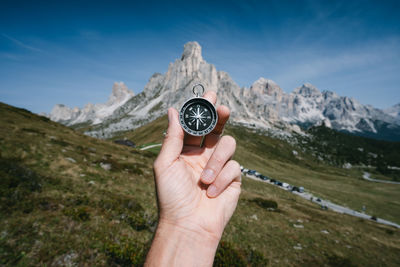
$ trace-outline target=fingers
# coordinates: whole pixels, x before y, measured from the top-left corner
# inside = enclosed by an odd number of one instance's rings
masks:
[[[230,111],[228,107],[222,105],[217,108],[218,117],[218,121],[216,126],[212,132],[205,137],[204,146],[207,147],[213,147],[218,141],[223,131],[225,125],[228,120],[230,115]]]
[[[207,163],[200,177],[201,181],[205,184],[211,184],[215,179],[222,169],[226,163],[233,155],[235,151],[236,147],[236,142],[234,138],[230,136],[223,136],[219,141],[215,149]]]
[[[178,112],[173,108],[168,108],[168,119],[169,123],[167,133],[164,140],[161,150],[154,164],[155,169],[161,168],[161,169],[169,166],[177,159],[178,159],[181,153],[183,145],[184,132],[179,123]]]
[[[203,137],[201,136],[194,136],[187,134],[185,134],[184,143],[185,146],[200,146]],[[209,91],[205,93],[203,97],[209,101],[214,105],[216,104],[216,101],[217,97],[215,92],[213,91]]]
[[[233,160],[229,160],[231,161],[228,161],[215,180],[212,184],[210,184],[207,190],[207,195],[212,198],[216,197],[222,193],[233,181],[240,181],[241,177],[240,165],[235,161]]]

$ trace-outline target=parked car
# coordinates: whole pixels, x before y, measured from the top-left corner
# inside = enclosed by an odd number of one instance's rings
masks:
[[[260,178],[261,179],[265,181],[266,180],[268,180],[268,177],[263,175],[261,175]]]
[[[300,193],[300,188],[296,186],[293,186],[291,190],[291,191],[295,191]]]
[[[299,191],[297,192],[301,193],[304,193],[304,187],[299,187]]]
[[[255,175],[256,171],[254,170],[249,170],[247,173],[251,175]]]
[[[321,202],[321,199],[319,198],[316,199],[317,202]]]
[[[271,184],[272,183],[275,183],[277,181],[274,179],[270,179]]]
[[[283,183],[279,181],[276,181],[276,185],[281,186],[283,186]]]

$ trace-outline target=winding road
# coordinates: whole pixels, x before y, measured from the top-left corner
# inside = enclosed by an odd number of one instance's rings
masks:
[[[145,147],[140,148],[140,150],[145,150],[155,147],[162,146],[162,144],[152,144],[154,145],[150,145]]]
[[[291,191],[292,193],[297,195],[305,199],[310,200],[315,203],[320,204],[318,205],[329,207],[327,208],[338,213],[347,214],[355,217],[364,218],[362,219],[372,220],[370,215],[353,210],[347,207],[332,203],[332,202],[325,200],[319,198],[310,193],[305,192],[301,193],[295,191]],[[392,226],[400,229],[400,225],[396,223],[386,220],[380,218],[376,218],[378,219],[372,221],[383,224]],[[251,179],[270,184],[275,184],[268,181],[261,180],[255,176],[253,175],[245,174],[245,176]],[[289,189],[279,186],[277,187],[283,189],[281,190],[290,191]]]
[[[394,184],[400,184],[400,182],[391,181],[383,180],[374,179],[370,177],[370,173],[366,172],[365,171],[362,177],[364,179],[368,181],[381,183]]]

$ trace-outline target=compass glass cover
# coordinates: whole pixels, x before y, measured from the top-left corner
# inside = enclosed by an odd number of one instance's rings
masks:
[[[180,122],[184,130],[188,133],[192,135],[198,136],[202,136],[207,134],[211,132],[214,128],[216,124],[217,120],[217,114],[214,106],[210,102],[203,98],[194,98],[187,101],[183,106],[180,112]]]

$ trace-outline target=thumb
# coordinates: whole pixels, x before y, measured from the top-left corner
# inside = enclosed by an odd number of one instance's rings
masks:
[[[158,157],[155,164],[156,168],[160,168],[163,169],[171,165],[174,161],[178,159],[181,153],[183,146],[184,133],[179,123],[179,119],[178,112],[173,108],[168,108],[168,119],[169,123],[167,133],[164,139],[162,147]]]

